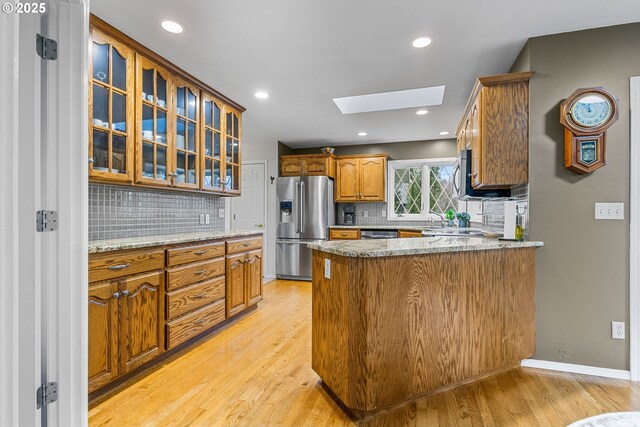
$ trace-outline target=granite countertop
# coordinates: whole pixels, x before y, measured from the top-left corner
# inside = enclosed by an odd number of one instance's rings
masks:
[[[530,241],[519,242],[511,241],[502,241],[493,238],[475,237],[426,237],[424,238],[400,239],[345,240],[340,240],[309,244],[308,247],[315,250],[347,257],[377,257],[411,255],[435,253],[506,249],[533,247],[542,247],[544,242]]]
[[[132,249],[149,247],[200,241],[240,237],[261,234],[265,232],[261,230],[237,230],[225,229],[227,230],[197,232],[149,236],[131,237],[90,241],[88,247],[89,254],[121,250]]]

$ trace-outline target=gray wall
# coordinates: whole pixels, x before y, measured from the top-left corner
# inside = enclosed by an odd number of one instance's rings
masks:
[[[443,139],[440,140],[400,142],[376,144],[337,146],[334,154],[339,155],[366,154],[388,153],[393,160],[433,158],[450,157],[456,157],[456,139]],[[320,147],[314,148],[294,149],[294,154],[315,154],[320,152]]]
[[[629,322],[629,221],[594,221],[594,202],[625,202],[625,218],[629,218],[629,77],[640,75],[640,23],[529,39],[523,53],[514,65],[513,72],[529,68],[535,72],[530,85],[530,239],[544,241],[545,247],[537,252],[537,348],[535,358],[540,359],[620,369],[629,369],[629,340],[611,340],[610,324],[612,320]],[[603,86],[620,99],[620,118],[607,132],[607,165],[591,174],[580,176],[563,167],[563,128],[559,123],[559,103],[576,89],[591,86]]]

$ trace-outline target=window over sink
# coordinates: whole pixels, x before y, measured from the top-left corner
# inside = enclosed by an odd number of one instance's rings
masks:
[[[457,203],[453,184],[455,165],[455,158],[441,158],[435,159],[400,160],[388,162],[387,209],[389,220],[426,220],[430,218],[438,219],[450,208],[457,210]]]

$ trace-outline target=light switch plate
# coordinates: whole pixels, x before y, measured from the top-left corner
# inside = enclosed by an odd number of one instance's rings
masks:
[[[210,214],[206,213],[208,214],[205,214],[205,224],[209,225],[210,223]]]
[[[382,218],[386,218],[386,210],[383,209],[381,212],[381,216]]]
[[[324,276],[326,279],[330,279],[331,277],[331,260],[325,258],[324,261]]]
[[[367,210],[364,210],[363,213],[363,217],[366,217],[364,218],[368,217],[368,213],[369,214]]]
[[[224,218],[225,216],[225,209],[221,208],[220,210],[219,208],[219,218]]]
[[[624,220],[624,203],[595,203],[595,219],[620,220]]]

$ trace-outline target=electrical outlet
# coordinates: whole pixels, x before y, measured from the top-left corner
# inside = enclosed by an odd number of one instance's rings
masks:
[[[206,213],[208,214],[205,214],[205,224],[208,225],[210,224],[210,214]]]
[[[219,209],[219,218],[224,218],[225,216],[225,209],[221,209],[223,208]]]
[[[324,261],[324,276],[326,279],[330,279],[331,277],[331,260],[325,258]]]
[[[381,212],[381,216],[382,218],[386,218],[386,210],[383,209]]]
[[[595,203],[595,219],[620,220],[624,220],[624,203]]]
[[[612,321],[611,324],[612,328],[611,333],[613,339],[620,339],[624,340],[625,338],[625,324],[624,322],[620,322]]]
[[[364,210],[366,211],[363,211],[363,217],[366,217],[364,218],[368,217],[368,213],[369,215],[368,211]]]
[[[205,223],[205,214],[200,214],[199,217],[199,221],[200,225],[204,225]]]

